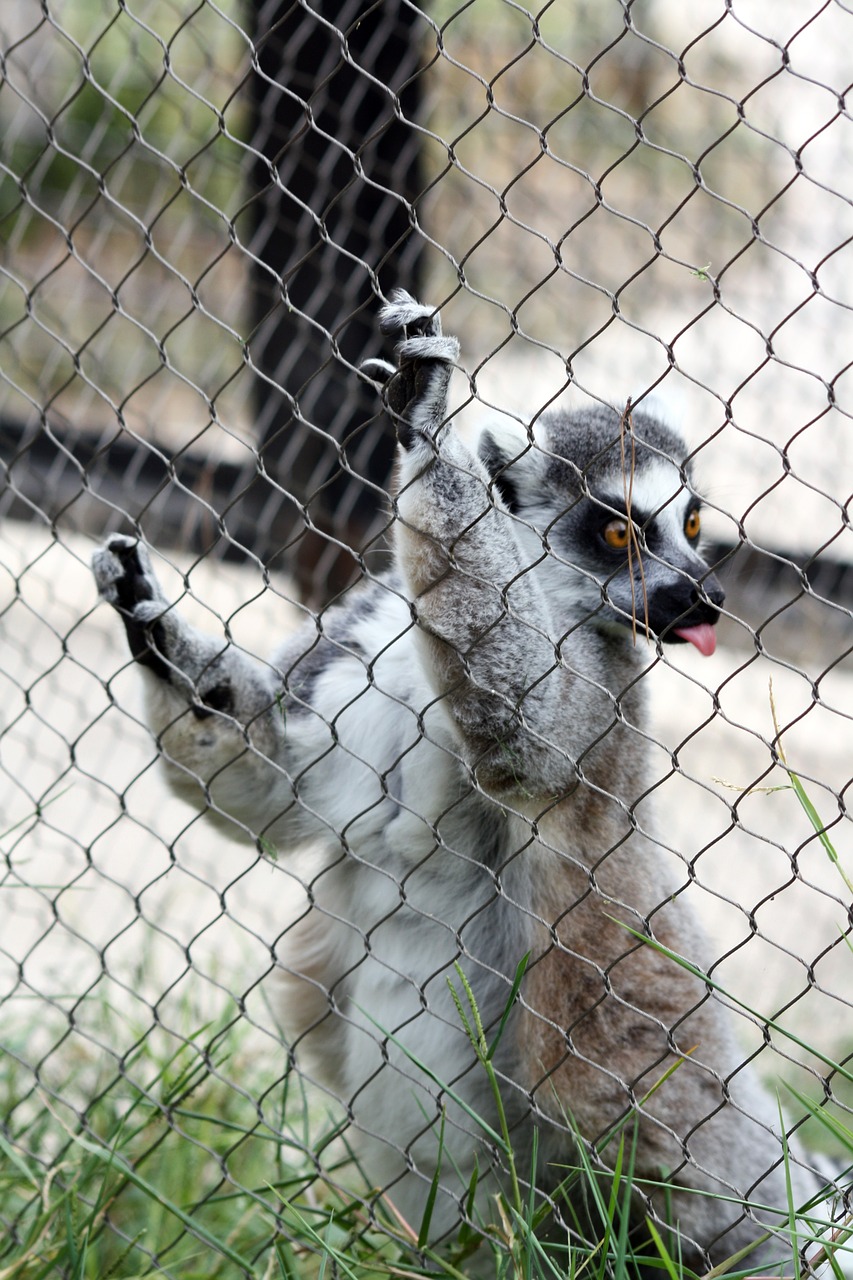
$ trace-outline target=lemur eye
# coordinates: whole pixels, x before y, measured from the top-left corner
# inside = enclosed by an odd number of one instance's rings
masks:
[[[701,528],[701,521],[700,514],[698,509],[694,509],[687,514],[684,526],[684,533],[688,540],[693,541],[698,538]]]
[[[628,521],[621,519],[614,519],[607,523],[602,530],[603,539],[609,547],[616,550],[626,550],[630,540],[630,527]]]

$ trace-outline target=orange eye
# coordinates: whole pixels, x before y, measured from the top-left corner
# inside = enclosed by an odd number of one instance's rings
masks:
[[[628,522],[622,519],[614,519],[604,526],[602,536],[609,547],[616,550],[626,550],[630,540],[630,528]]]
[[[701,521],[700,514],[698,509],[694,509],[687,514],[684,526],[684,531],[688,540],[694,541],[698,538],[701,528]]]

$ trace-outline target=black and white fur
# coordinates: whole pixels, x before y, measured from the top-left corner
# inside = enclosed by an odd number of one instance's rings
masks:
[[[189,627],[162,593],[143,545],[116,535],[93,558],[99,591],[119,612],[145,679],[148,711],[173,787],[225,829],[269,840],[284,858],[310,847],[310,911],[286,934],[287,1024],[295,1061],[349,1109],[365,1174],[417,1231],[438,1161],[438,1115],[447,1109],[439,1193],[430,1232],[439,1241],[459,1223],[476,1161],[482,1173],[473,1213],[488,1220],[495,1210],[488,1141],[466,1108],[496,1125],[492,1097],[447,989],[458,962],[471,983],[488,1036],[495,1035],[520,958],[530,953],[525,979],[494,1056],[522,1173],[539,1129],[538,1182],[555,1185],[575,1158],[575,1131],[593,1143],[627,1115],[639,1117],[636,1175],[674,1183],[670,1206],[686,1258],[720,1260],[761,1233],[741,1198],[787,1210],[777,1109],[742,1062],[727,1008],[703,983],[628,930],[649,935],[701,965],[706,959],[698,924],[677,893],[684,871],[645,831],[650,775],[644,681],[646,626],[653,643],[708,634],[724,597],[686,529],[698,507],[684,441],[647,412],[549,412],[529,427],[485,429],[472,453],[447,417],[447,387],[459,349],[429,309],[400,292],[382,314],[383,331],[399,336],[396,366],[371,361],[368,372],[385,387],[400,442],[395,535],[396,567],[290,637],[268,662]],[[606,544],[606,526],[628,519],[628,493],[636,541],[632,558]],[[795,1194],[805,1200],[817,1185],[795,1167]],[[650,1192],[655,1213],[664,1214],[664,1196]]]

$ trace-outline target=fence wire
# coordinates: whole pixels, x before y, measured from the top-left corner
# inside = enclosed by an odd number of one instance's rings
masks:
[[[767,1151],[747,1123],[762,1127],[747,1075],[780,1090],[787,1125],[843,1192],[851,1150],[851,718],[850,329],[853,221],[848,7],[818,0],[567,0],[535,12],[505,0],[242,2],[7,0],[0,15],[0,417],[2,550],[0,988],[0,1276],[289,1275],[419,1266],[488,1275],[492,1249],[518,1257],[519,1225],[492,1208],[517,1141],[520,1183],[540,1182],[558,1242],[590,1228],[570,1220],[566,1151],[613,1170],[605,1135],[639,1108],[653,1117],[657,1171],[757,1201],[762,1167],[733,1151]],[[514,791],[488,785],[441,720],[453,702],[445,685],[404,698],[385,679],[389,661],[416,663],[406,589],[386,578],[399,534],[394,429],[362,361],[393,353],[376,317],[396,287],[428,302],[463,344],[451,393],[452,426],[472,442],[489,423],[537,424],[552,406],[655,406],[684,433],[703,502],[704,557],[727,591],[714,655],[638,639],[632,650],[653,717],[630,738],[647,778],[617,805],[629,832],[544,907],[529,852],[571,863],[548,821],[558,799],[530,794],[519,757]],[[167,600],[229,652],[255,656],[277,678],[282,742],[295,743],[310,709],[317,743],[293,790],[307,848],[286,846],[248,791],[228,807],[210,776],[194,809],[167,789],[161,758],[178,713],[154,727],[118,618],[98,601],[89,563],[96,546],[121,533],[148,545]],[[641,933],[686,903],[710,940],[690,999],[662,1014],[660,991],[688,979],[675,962],[627,937],[615,952],[582,925],[590,901],[599,923],[624,907]],[[512,1139],[471,1118],[488,1072],[459,1027],[473,1017],[459,970],[470,978],[491,1039],[510,1026],[495,1060]],[[727,1170],[679,1092],[694,1053],[711,1113],[735,1116]],[[664,1049],[643,1049],[645,995],[619,985],[636,950],[662,964],[652,1016]],[[640,832],[671,879],[628,898],[623,842]],[[729,1007],[738,1042],[734,1060],[691,1038],[709,1009]],[[634,704],[620,686],[611,727],[588,759],[615,770]],[[372,805],[398,831],[395,855],[373,862],[358,832]],[[472,865],[464,833],[474,824],[487,876],[445,893],[446,863]],[[698,1213],[687,1238],[724,1257],[719,1218]],[[592,1035],[584,1022],[606,997],[637,1015]],[[347,756],[326,779],[320,831],[310,787],[332,745]],[[571,1116],[572,1087],[600,1057],[590,1111]],[[498,694],[509,696],[542,634],[532,627]],[[195,729],[222,712],[198,667]],[[389,716],[406,723],[392,760],[372,765]],[[603,805],[612,793],[582,758],[573,775]],[[488,580],[509,608],[528,569]],[[380,969],[374,1007],[357,1006],[359,974]],[[251,714],[237,753],[265,762]],[[483,491],[483,514],[502,509],[500,476]],[[505,462],[549,452],[533,434]],[[331,649],[352,667],[323,685]],[[419,791],[397,787],[412,755]],[[482,633],[458,668],[470,677]],[[558,1018],[550,990],[572,994]],[[525,949],[532,969],[512,985]],[[536,679],[517,698],[533,706]]]

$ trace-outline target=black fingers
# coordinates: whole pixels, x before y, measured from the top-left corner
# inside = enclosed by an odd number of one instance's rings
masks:
[[[142,560],[138,542],[123,537],[111,539],[106,548],[122,566],[123,573],[113,579],[113,595],[111,601],[121,616],[133,659],[151,670],[159,677],[168,682],[171,678],[171,666],[163,659],[167,652],[165,627],[160,619],[144,620],[137,616],[136,607],[139,603],[158,599],[153,579]],[[164,601],[164,609],[168,607]]]
[[[123,570],[122,575],[114,580],[115,596],[114,603],[119,609],[131,611],[137,602],[155,599],[155,591],[150,577],[142,563],[139,548],[139,543],[119,536],[108,541],[107,549],[119,562]]]
[[[380,314],[381,332],[401,338],[396,345],[397,371],[385,362],[369,361],[364,371],[384,384],[385,401],[394,420],[400,442],[404,448],[410,448],[418,434],[432,438],[446,417],[446,394],[451,372],[459,353],[459,344],[455,338],[442,336],[440,317],[435,308],[418,302],[404,290],[395,290]]]

